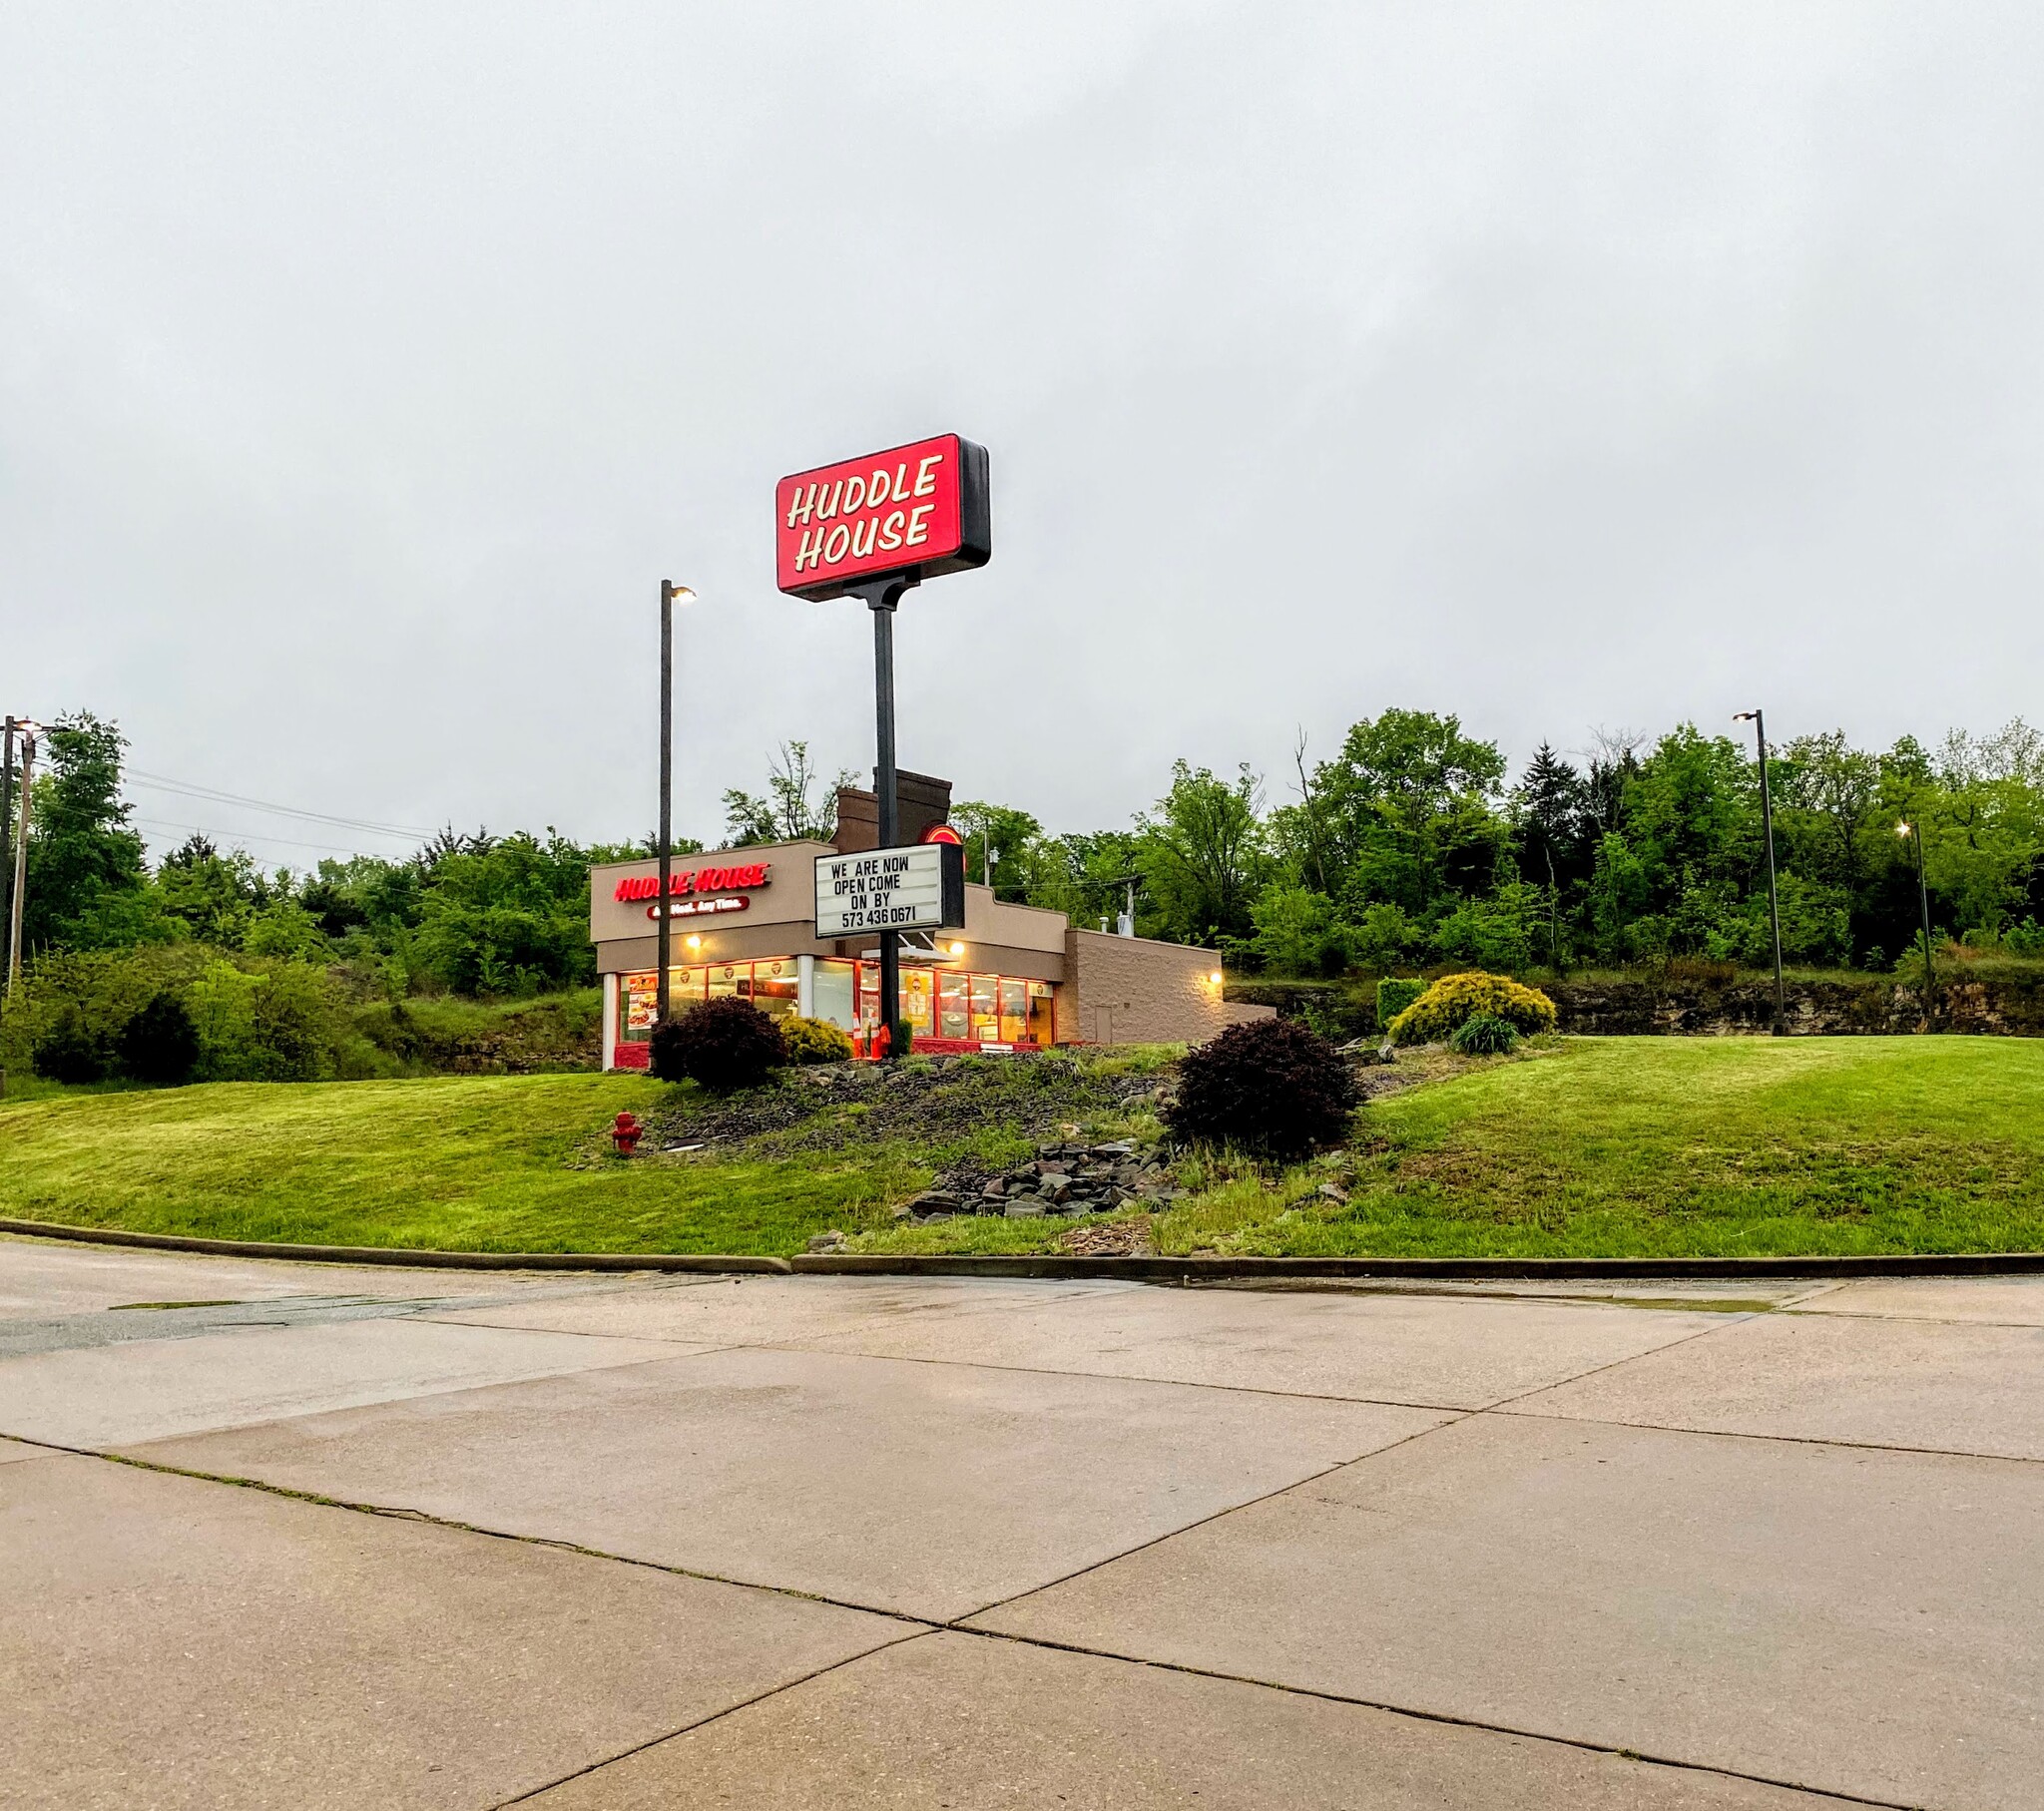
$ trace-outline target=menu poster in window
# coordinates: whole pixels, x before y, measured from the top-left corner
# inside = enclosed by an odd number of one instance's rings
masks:
[[[964,925],[964,871],[962,847],[940,842],[815,858],[815,935],[822,940],[888,930],[960,928]]]

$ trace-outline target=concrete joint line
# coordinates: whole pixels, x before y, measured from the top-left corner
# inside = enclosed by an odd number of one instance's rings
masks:
[[[1408,1434],[1365,1453],[1333,1463],[1237,1504],[1227,1506],[1064,1575],[970,1610],[938,1626],[969,1632],[987,1632],[965,1628],[965,1621],[1050,1590],[1211,1524],[1256,1507],[1354,1466],[1367,1463],[1411,1443],[1428,1438],[1475,1417],[1484,1411],[1453,1412],[1453,1419]]]
[[[555,1778],[510,1799],[496,1801],[489,1811],[508,1811],[509,1807],[527,1803],[576,1779],[580,1779],[776,1696],[896,1646],[939,1631],[933,1627],[914,1628],[864,1651],[816,1668],[799,1677],[766,1689],[744,1699]]]
[[[1884,1811],[1935,1811],[1920,1802],[1879,1799],[1842,1790],[1516,1726],[1232,1672],[1004,1631],[946,1624],[945,1631],[1125,1663],[1183,1675],[1252,1685],[1305,1698],[1371,1709],[1421,1722],[1494,1733],[1691,1772],[1756,1783]]]
[[[790,1587],[761,1583],[619,1554],[566,1541],[499,1530],[405,1507],[352,1501],[294,1489],[260,1480],[180,1467],[109,1451],[62,1446],[51,1442],[30,1439],[21,1441],[51,1453],[97,1460],[147,1472],[261,1493],[290,1501],[385,1519],[406,1521],[516,1545],[545,1549],[698,1581],[837,1607],[906,1624],[914,1633],[930,1632],[944,1624],[895,1610]]]
[[[1663,1423],[1629,1421],[1598,1416],[1562,1415],[1504,1405],[1478,1413],[1503,1415],[1519,1419],[1541,1419],[1556,1425],[1604,1426],[1714,1440],[1783,1444],[1842,1450],[1884,1452],[1914,1456],[1951,1457],[2022,1467],[2044,1466],[2044,1460],[2031,1456],[1988,1453],[1883,1442],[1683,1426]]]

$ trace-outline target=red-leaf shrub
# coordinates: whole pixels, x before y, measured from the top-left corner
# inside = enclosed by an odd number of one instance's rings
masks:
[[[710,1091],[722,1093],[759,1085],[789,1059],[776,1023],[747,1001],[732,995],[700,1002],[681,1017],[655,1027],[651,1040],[650,1067],[656,1077],[669,1083],[691,1078]]]
[[[1186,1141],[1233,1145],[1261,1156],[1280,1161],[1301,1158],[1320,1146],[1342,1140],[1359,1098],[1349,1068],[1328,1042],[1294,1021],[1273,1018],[1233,1025],[1212,1042],[1191,1051],[1183,1061],[1177,1098],[1163,1116],[1173,1133]]]

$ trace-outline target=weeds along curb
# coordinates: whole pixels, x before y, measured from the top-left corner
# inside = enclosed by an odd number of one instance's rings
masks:
[[[0,1232],[86,1243],[276,1260],[474,1270],[644,1271],[786,1274],[788,1260],[766,1256],[715,1256],[649,1253],[471,1252],[395,1247],[362,1247],[247,1241],[81,1227],[0,1217]]]
[[[455,1269],[1023,1278],[1108,1278],[1183,1286],[1411,1279],[1435,1280],[1820,1278],[1864,1276],[1966,1276],[2044,1274],[2044,1252],[1698,1258],[1383,1258],[1134,1257],[1062,1255],[957,1255],[803,1254],[791,1258],[645,1253],[479,1252],[258,1242],[147,1233],[0,1218],[0,1232],[93,1244],[290,1261]]]

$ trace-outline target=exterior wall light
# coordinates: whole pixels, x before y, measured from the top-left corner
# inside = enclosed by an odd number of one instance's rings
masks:
[[[966,947],[963,942],[954,940],[948,946],[948,953],[954,957],[962,956]]]
[[[688,948],[692,950],[699,950],[702,942],[701,935],[692,933],[685,940]]]
[[[1222,985],[1224,977],[1222,971],[1213,971],[1208,978],[1210,984],[1217,986]]]

